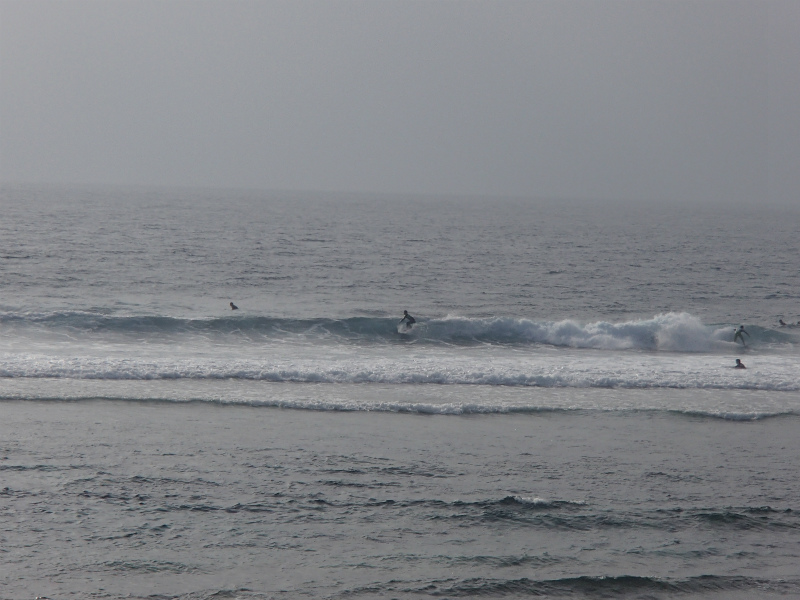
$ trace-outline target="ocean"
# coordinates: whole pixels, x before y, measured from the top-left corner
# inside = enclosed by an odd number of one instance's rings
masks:
[[[0,598],[260,599],[265,598],[800,598],[800,208],[476,198],[6,184],[0,195]],[[417,320],[410,329],[399,323],[405,309]],[[733,338],[744,325],[744,343]]]

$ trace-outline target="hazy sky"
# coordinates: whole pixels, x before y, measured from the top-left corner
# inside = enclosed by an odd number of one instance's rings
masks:
[[[0,0],[0,180],[10,182],[120,183],[277,189],[509,195],[542,197],[800,202],[800,0],[473,0],[315,0],[261,1],[107,0]]]

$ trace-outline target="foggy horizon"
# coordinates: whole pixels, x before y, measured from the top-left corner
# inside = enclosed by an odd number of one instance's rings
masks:
[[[554,2],[349,1],[169,2],[0,0],[0,184],[102,185],[426,196],[481,196],[546,199],[797,204],[800,200],[800,40],[800,5],[787,0],[636,2],[623,0]]]

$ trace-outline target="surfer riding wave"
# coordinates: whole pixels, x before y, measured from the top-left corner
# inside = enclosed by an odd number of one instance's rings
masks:
[[[412,325],[416,322],[415,318],[409,314],[407,310],[404,310],[404,316],[397,325],[402,325],[405,321],[405,330],[411,329]]]

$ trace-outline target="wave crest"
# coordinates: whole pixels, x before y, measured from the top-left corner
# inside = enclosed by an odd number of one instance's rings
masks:
[[[667,313],[645,319],[614,323],[606,321],[582,322],[573,319],[546,321],[502,316],[482,318],[451,316],[430,319],[420,318],[417,325],[406,335],[399,336],[396,329],[398,319],[387,317],[369,317],[294,319],[241,315],[213,318],[183,318],[164,316],[119,316],[74,312],[49,314],[0,314],[0,322],[6,333],[26,337],[67,330],[71,335],[142,339],[142,335],[154,341],[194,338],[212,339],[216,342],[256,343],[273,340],[313,343],[376,344],[404,342],[440,345],[469,345],[482,344],[543,345],[604,350],[635,350],[681,352],[705,352],[716,349],[734,348],[732,325],[706,326],[697,317],[687,313]],[[749,344],[772,343],[795,343],[795,338],[789,334],[754,327],[750,329]]]

